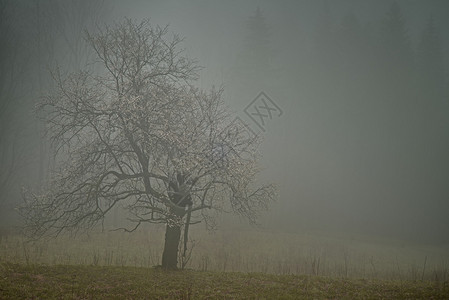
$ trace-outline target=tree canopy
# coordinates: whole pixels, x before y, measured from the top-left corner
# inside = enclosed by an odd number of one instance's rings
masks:
[[[274,185],[256,185],[258,137],[248,135],[243,125],[233,121],[232,114],[223,102],[221,90],[202,91],[193,86],[200,68],[195,60],[187,58],[180,47],[182,40],[178,35],[170,33],[167,27],[153,27],[147,19],[137,24],[129,18],[120,23],[87,34],[87,39],[96,54],[93,64],[84,70],[66,75],[57,69],[53,74],[56,89],[43,98],[38,108],[39,115],[48,125],[48,134],[54,146],[56,166],[50,181],[42,193],[24,192],[25,203],[20,210],[25,217],[27,228],[36,236],[91,228],[104,220],[105,216],[117,205],[128,212],[128,220],[135,223],[126,230],[133,230],[144,222],[169,224],[168,226],[180,227],[186,214],[192,212],[192,218],[198,221],[207,217],[206,209],[231,210],[254,221],[260,209],[265,209],[269,201],[274,200]]]

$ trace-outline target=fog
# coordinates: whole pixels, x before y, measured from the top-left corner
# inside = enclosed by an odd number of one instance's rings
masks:
[[[276,232],[320,231],[330,234],[346,233],[438,244],[449,242],[449,54],[449,2],[442,0],[422,1],[414,0],[392,1],[388,0],[288,1],[58,1],[1,1],[0,46],[0,172],[1,226],[6,230],[21,223],[14,209],[22,201],[21,186],[37,189],[48,179],[52,149],[43,134],[45,126],[34,117],[34,107],[42,94],[52,87],[49,70],[56,65],[65,70],[83,69],[91,54],[82,40],[84,28],[95,31],[96,25],[119,21],[126,17],[138,20],[145,18],[184,37],[183,45],[189,57],[197,59],[202,67],[198,84],[201,88],[223,87],[225,100],[239,118],[264,139],[261,150],[263,171],[260,179],[276,183],[279,189],[279,198],[259,220],[261,228]],[[271,99],[270,107],[274,109],[271,118],[251,115],[250,111],[261,92]],[[237,225],[224,217],[221,226],[246,226],[243,220]]]

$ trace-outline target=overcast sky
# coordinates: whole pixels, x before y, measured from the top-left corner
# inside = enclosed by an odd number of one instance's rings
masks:
[[[291,231],[313,229],[364,233],[425,241],[449,241],[449,87],[447,74],[449,53],[449,2],[444,0],[408,0],[398,1],[413,56],[408,66],[414,75],[406,80],[385,79],[389,66],[381,56],[382,25],[393,2],[389,0],[347,0],[325,1],[311,0],[289,1],[216,1],[204,0],[182,1],[105,1],[106,12],[100,21],[108,23],[127,17],[135,19],[149,18],[154,24],[170,26],[170,30],[185,37],[186,55],[197,59],[204,68],[198,85],[206,89],[216,85],[224,87],[226,101],[241,119],[265,138],[262,150],[263,179],[279,183],[280,199],[262,220],[265,227]],[[444,87],[436,96],[421,87],[420,72],[416,69],[422,32],[432,16],[439,33],[445,70]],[[242,62],[247,57],[248,21],[254,15],[259,7],[269,30],[270,65],[266,67],[242,68]],[[245,113],[245,109],[262,90],[282,111],[282,115],[268,120],[262,131]],[[343,19],[350,15],[355,16],[361,33],[364,37],[361,48],[347,47],[340,35]],[[324,47],[316,41],[321,39],[319,28],[328,21],[333,42]],[[325,60],[321,52],[330,60]]]

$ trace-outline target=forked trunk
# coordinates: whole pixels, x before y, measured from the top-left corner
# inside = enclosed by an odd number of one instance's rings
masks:
[[[181,233],[181,227],[177,225],[171,224],[167,224],[166,228],[165,241],[164,249],[162,257],[162,268],[174,270],[177,269],[178,259],[178,249]]]

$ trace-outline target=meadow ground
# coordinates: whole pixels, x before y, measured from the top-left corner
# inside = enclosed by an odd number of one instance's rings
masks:
[[[364,236],[311,233],[283,233],[258,230],[221,230],[210,232],[196,228],[190,232],[189,253],[192,249],[186,268],[203,271],[219,271],[267,273],[281,275],[318,275],[330,277],[357,278],[367,279],[449,281],[449,245],[437,245],[415,244],[403,241],[382,239]],[[88,235],[70,236],[63,236],[53,239],[30,242],[19,234],[0,235],[0,262],[25,264],[67,265],[121,266],[150,267],[160,264],[164,235],[164,228],[150,227],[131,233],[106,231],[102,232],[92,232]]]
[[[419,245],[396,240],[378,239],[364,236],[311,233],[280,233],[258,230],[219,230],[212,233],[196,228],[191,232],[189,246],[192,250],[184,271],[166,272],[153,268],[160,263],[165,228],[150,227],[131,233],[104,231],[75,237],[63,236],[54,239],[29,242],[23,236],[16,234],[0,235],[0,299],[59,298],[79,299],[104,298],[139,298],[208,299],[245,298],[268,299],[289,298],[386,299],[449,299],[449,247],[445,245]]]
[[[189,270],[177,271],[165,271],[153,268],[121,267],[83,266],[57,265],[53,266],[8,264],[3,262],[0,266],[0,299],[146,299],[332,299],[449,299],[449,284],[443,283],[412,281],[386,281],[378,280],[331,278],[320,276],[273,275],[258,273],[211,272]]]

